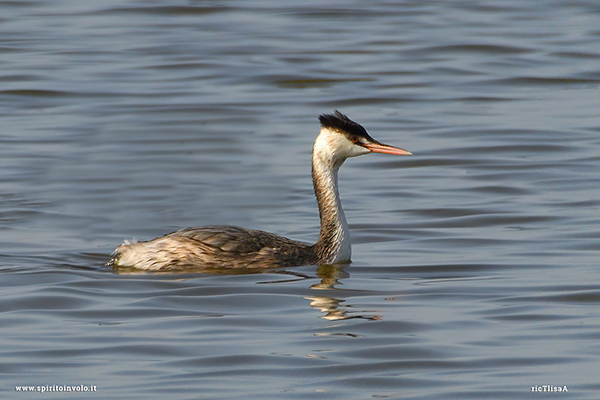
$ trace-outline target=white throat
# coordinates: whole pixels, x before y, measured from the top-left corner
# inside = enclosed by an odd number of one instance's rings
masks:
[[[346,148],[340,144],[339,140],[347,140],[336,133],[323,129],[316,141],[313,151],[313,184],[318,204],[321,223],[320,235],[316,245],[317,252],[320,258],[320,263],[329,264],[350,261],[351,255],[351,247],[349,229],[342,207],[338,190],[338,169],[349,155]]]

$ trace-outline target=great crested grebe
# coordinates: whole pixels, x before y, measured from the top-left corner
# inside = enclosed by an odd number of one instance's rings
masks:
[[[351,252],[349,230],[339,197],[338,188],[338,170],[347,158],[372,153],[381,153],[397,155],[412,155],[408,151],[378,142],[370,136],[362,126],[336,110],[333,114],[320,115],[321,131],[314,144],[312,159],[312,178],[319,211],[321,225],[319,238],[315,244],[296,241],[267,232],[230,226],[211,226],[183,229],[146,242],[125,242],[115,250],[108,265],[117,268],[122,267],[150,271],[170,271],[198,269],[266,268],[279,266],[324,265],[350,262]]]

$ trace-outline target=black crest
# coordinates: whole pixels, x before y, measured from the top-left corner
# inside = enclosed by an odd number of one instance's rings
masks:
[[[345,115],[341,113],[336,109],[333,114],[324,114],[319,116],[319,120],[323,128],[327,128],[335,130],[349,134],[349,135],[363,137],[369,139],[371,139],[366,131],[363,126],[355,122],[350,119]]]

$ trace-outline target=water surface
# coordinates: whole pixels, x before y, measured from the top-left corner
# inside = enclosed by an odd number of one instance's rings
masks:
[[[597,399],[600,346],[598,239],[600,108],[600,8],[592,1],[405,2],[216,2],[24,1],[0,3],[0,121],[0,272],[1,386],[2,398],[30,398],[31,394],[16,393],[15,386],[95,385],[96,392],[44,393],[43,398],[143,399],[159,396],[184,399],[367,399],[371,398],[462,399],[532,398],[535,386],[567,387],[569,399]],[[306,241],[317,240],[318,218],[310,180],[310,150],[318,131],[317,115],[338,109],[364,125],[376,139],[413,151],[415,157],[369,156],[349,160],[340,173],[341,195],[353,236],[353,265],[342,267],[310,266],[243,275],[179,274],[117,275],[104,266],[112,250],[125,239],[149,239],[190,225],[229,224],[261,229]]]

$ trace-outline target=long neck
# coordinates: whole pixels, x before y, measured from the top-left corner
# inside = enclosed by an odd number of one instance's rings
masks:
[[[338,190],[338,171],[343,161],[336,161],[331,154],[325,151],[321,151],[315,146],[312,163],[312,174],[314,190],[318,205],[321,225],[319,238],[314,247],[319,264],[332,264],[345,261],[350,261],[351,251],[349,231],[346,219],[340,202]]]

